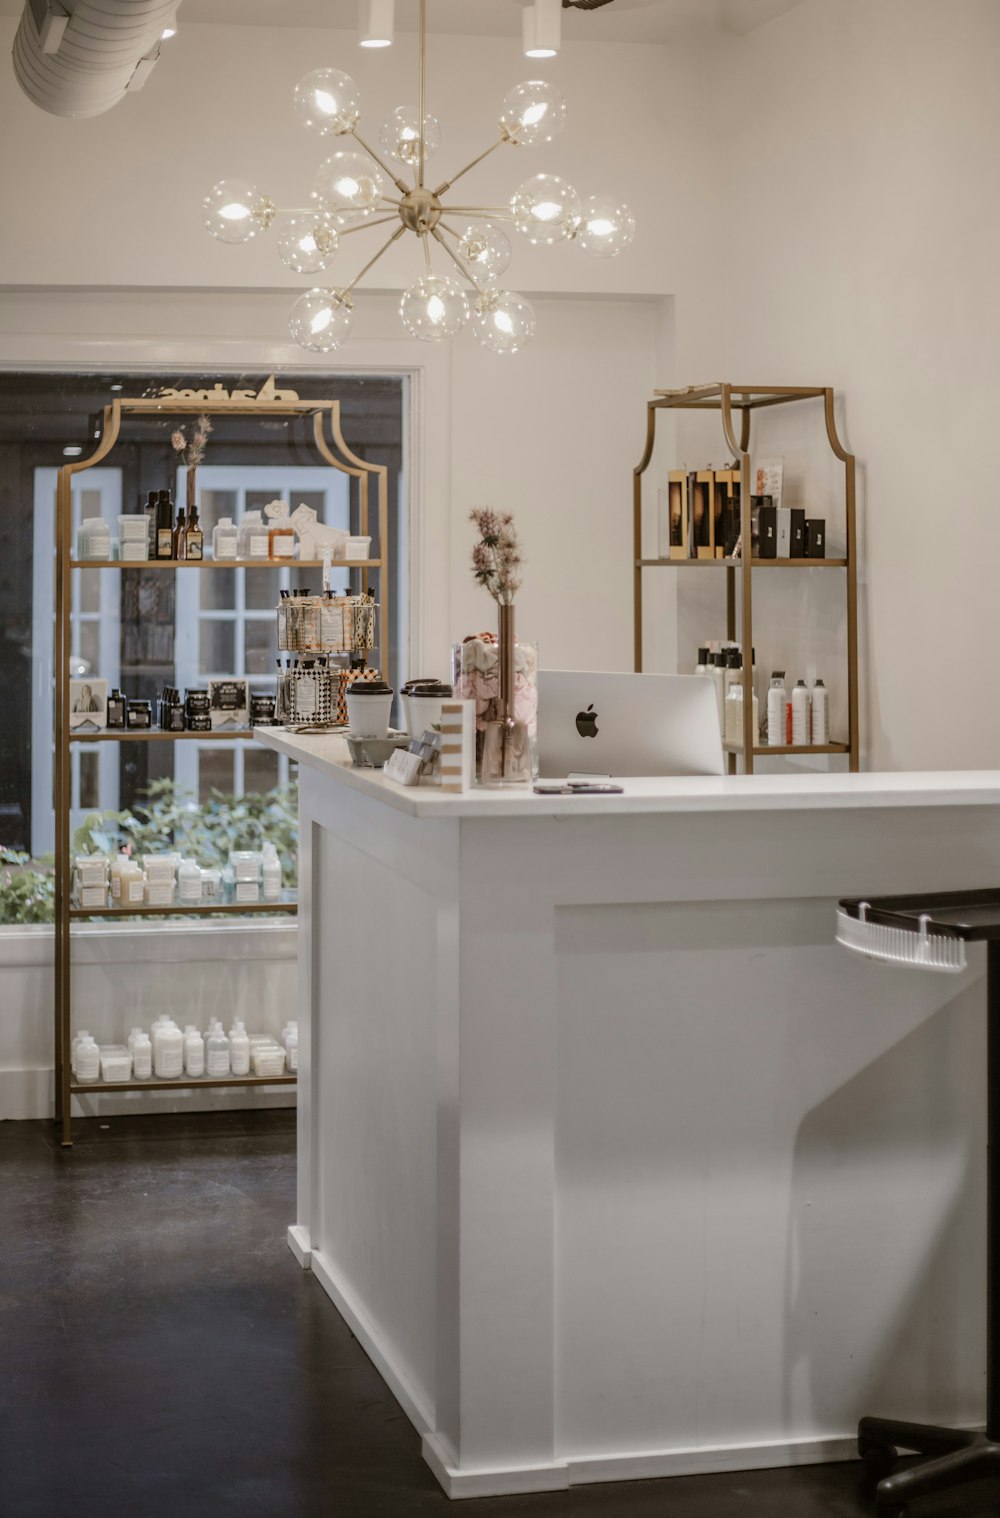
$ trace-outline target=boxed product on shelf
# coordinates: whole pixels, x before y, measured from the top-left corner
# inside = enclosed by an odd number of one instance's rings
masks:
[[[262,1077],[283,1075],[285,1069],[286,1051],[272,1040],[267,1042],[256,1042],[251,1037],[251,1066],[255,1076]]]
[[[212,730],[243,729],[249,727],[248,695],[248,682],[244,679],[211,679],[209,683],[209,704]]]
[[[101,1079],[106,1082],[127,1082],[132,1076],[132,1055],[128,1048],[123,1045],[100,1046],[100,1071]]]

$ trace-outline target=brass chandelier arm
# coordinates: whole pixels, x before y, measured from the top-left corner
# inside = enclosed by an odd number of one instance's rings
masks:
[[[404,233],[407,229],[404,225],[400,225],[394,233],[359,272],[348,286],[344,287],[343,294],[349,295],[361,280],[377,262]]]
[[[502,135],[484,151],[474,158],[461,169],[450,179],[445,181],[434,190],[434,196],[439,197],[454,185],[457,181],[491,154],[509,139]]]
[[[458,206],[448,205],[446,209],[449,214],[458,214],[493,220],[515,220],[514,214],[510,208],[502,208],[467,206]]]
[[[425,272],[428,277],[432,274],[432,270],[429,246],[426,233],[424,233],[421,238],[423,246],[425,265]]]
[[[351,128],[351,134],[360,146],[394,183],[402,195],[408,194],[409,186],[384,161],[366,141],[360,135],[355,128]]]
[[[456,265],[468,283],[472,285],[478,295],[482,296],[485,292],[467,268],[464,263],[441,235],[436,227],[432,231],[432,235]]]
[[[338,236],[341,237],[363,230],[367,230],[378,226],[388,224],[397,220],[396,215],[389,215],[377,218],[370,221],[365,221],[343,229],[338,229]]]

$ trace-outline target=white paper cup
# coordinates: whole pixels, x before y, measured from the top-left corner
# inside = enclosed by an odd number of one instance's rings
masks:
[[[383,682],[357,683],[347,689],[346,698],[348,714],[348,725],[350,736],[358,738],[388,738],[393,692]]]

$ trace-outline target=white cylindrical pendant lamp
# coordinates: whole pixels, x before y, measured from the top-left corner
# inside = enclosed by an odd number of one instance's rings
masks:
[[[557,55],[561,46],[561,22],[562,0],[534,0],[533,4],[526,6],[523,15],[523,49],[525,56],[536,58],[549,58]]]
[[[381,48],[391,45],[394,35],[394,0],[359,0],[359,45],[368,48]]]

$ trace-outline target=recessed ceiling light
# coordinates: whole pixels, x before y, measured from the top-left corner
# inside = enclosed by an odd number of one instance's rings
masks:
[[[69,445],[64,447],[62,451],[64,456],[71,457],[81,456],[83,452],[83,447],[79,445]]]
[[[557,55],[561,45],[561,22],[562,0],[536,0],[524,8],[522,20],[524,55],[531,58],[549,58]]]
[[[110,390],[114,392],[122,391],[124,387],[122,383],[114,383],[110,385]]]

